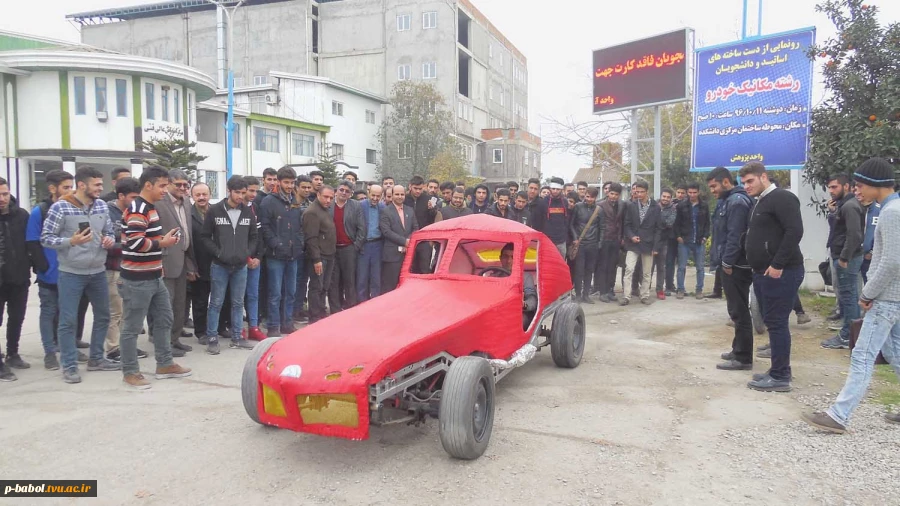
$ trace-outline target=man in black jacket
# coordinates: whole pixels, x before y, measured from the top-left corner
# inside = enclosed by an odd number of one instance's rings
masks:
[[[526,224],[536,231],[543,231],[547,216],[546,199],[540,197],[541,183],[538,178],[532,178],[528,180],[527,189],[527,195],[528,201],[525,208],[525,214],[529,220]]]
[[[254,343],[241,338],[243,318],[243,304],[247,280],[247,261],[257,251],[258,233],[256,221],[250,209],[244,203],[247,184],[243,177],[235,175],[227,181],[228,197],[210,208],[206,215],[200,240],[213,257],[210,269],[211,293],[207,318],[207,353],[214,355],[219,355],[217,325],[225,296],[226,289],[230,287],[231,295],[231,337],[230,348],[245,349],[253,349]]]
[[[850,188],[849,179],[844,173],[830,178],[827,185],[831,198],[829,206],[832,215],[829,247],[843,322],[840,332],[831,338],[822,342],[821,347],[829,349],[849,349],[850,323],[861,316],[858,304],[859,292],[859,279],[863,258],[863,247],[865,212]]]
[[[740,176],[748,195],[758,199],[749,219],[748,230],[744,240],[744,248],[748,263],[753,272],[753,286],[769,335],[771,350],[771,367],[767,374],[756,377],[747,384],[749,388],[762,391],[787,392],[791,390],[791,371],[790,360],[791,338],[788,322],[797,292],[804,278],[804,258],[799,246],[803,233],[803,226],[798,198],[789,191],[777,188],[770,180],[763,164],[758,162],[750,162],[740,170]]]
[[[610,183],[606,188],[606,197],[598,204],[603,215],[602,224],[603,228],[594,280],[594,291],[599,293],[599,301],[608,303],[615,299],[614,289],[616,274],[618,268],[621,249],[623,245],[624,217],[627,204],[620,201],[622,185],[618,183]]]
[[[711,193],[716,196],[721,204],[716,207],[720,210],[714,225],[712,251],[711,256],[722,276],[722,286],[726,296],[727,307],[730,319],[735,323],[732,351],[722,354],[723,363],[716,366],[721,370],[748,370],[752,368],[753,339],[752,321],[749,310],[749,292],[752,281],[752,274],[741,246],[741,240],[747,229],[747,222],[753,203],[744,189],[735,186],[732,174],[725,167],[718,167],[708,174],[707,181]]]
[[[210,268],[212,261],[212,254],[201,239],[205,218],[209,211],[210,188],[206,183],[198,182],[191,187],[191,196],[194,203],[191,208],[192,237],[198,238],[194,246],[194,252],[197,270],[197,279],[189,283],[189,292],[191,299],[191,306],[195,329],[195,334],[200,345],[208,345],[207,330],[207,319],[211,289],[210,274]],[[218,335],[229,333],[230,303],[225,298],[218,325]]]
[[[499,188],[497,191],[497,196],[496,201],[488,210],[486,214],[497,217],[507,219],[514,219],[510,209],[510,194],[508,189],[504,188]]]
[[[648,193],[648,184],[644,181],[638,181],[633,186],[633,195],[634,201],[626,208],[624,222],[624,239],[626,252],[626,265],[623,283],[623,297],[620,301],[620,305],[629,305],[631,296],[630,291],[636,264],[640,261],[642,271],[642,279],[640,285],[640,296],[642,304],[650,304],[649,294],[653,260],[657,253],[663,226],[660,207],[650,197]]]
[[[275,337],[292,333],[294,329],[291,321],[295,304],[299,267],[304,257],[304,239],[302,229],[302,217],[303,211],[299,206],[295,206],[296,198],[294,190],[296,174],[292,167],[282,167],[276,172],[277,184],[276,189],[265,198],[259,211],[261,223],[262,239],[265,244],[265,258],[268,271],[269,291],[268,298],[269,304],[267,325],[267,337]]]
[[[657,298],[661,300],[666,300],[665,287],[665,283],[668,278],[667,260],[668,258],[668,249],[670,242],[674,240],[674,228],[677,216],[677,208],[673,201],[674,192],[669,188],[665,188],[661,190],[659,203],[661,211],[663,228],[657,256],[653,259],[656,272],[656,286]]]
[[[335,265],[328,293],[329,306],[332,314],[357,305],[356,286],[356,270],[358,259],[366,240],[366,224],[362,214],[362,208],[358,202],[351,199],[352,185],[349,181],[345,180],[338,185],[334,203],[329,210],[334,221],[336,232],[336,242]],[[426,200],[424,194],[419,200]]]
[[[24,369],[31,367],[20,356],[18,352],[20,338],[26,310],[32,263],[26,248],[26,230],[29,219],[29,213],[19,207],[16,199],[11,194],[9,185],[5,178],[0,177],[0,316],[5,306],[7,312],[6,331],[6,364],[0,353],[0,381],[14,381],[18,378],[9,368]]]
[[[567,247],[569,236],[569,203],[563,191],[565,184],[563,179],[558,177],[553,177],[550,181],[550,196],[545,200],[546,204],[536,209],[536,212],[545,212],[546,219],[542,231],[556,246],[563,258],[566,259]]]
[[[334,267],[334,260],[336,249],[336,231],[333,218],[328,211],[333,204],[335,190],[330,186],[326,185],[321,187],[318,193],[312,194],[315,199],[303,213],[302,222],[305,243],[306,267],[309,278],[308,298],[309,302],[309,323],[312,324],[326,317],[326,295],[329,288]]]
[[[680,203],[677,209],[677,228],[675,233],[679,251],[678,259],[677,290],[676,298],[682,299],[686,293],[685,280],[688,258],[692,258],[696,268],[696,282],[695,297],[702,300],[703,296],[705,260],[706,254],[706,240],[709,236],[710,230],[710,214],[708,204],[700,198],[699,183],[690,183],[687,192],[688,198]]]
[[[453,192],[451,198],[450,205],[442,207],[438,212],[435,220],[436,222],[470,215],[474,213],[471,208],[465,205],[465,190],[461,187],[456,187]]]
[[[420,228],[427,226],[435,222],[437,208],[431,201],[431,196],[424,191],[425,180],[420,176],[414,175],[411,179],[406,194],[404,205],[413,209]],[[423,242],[418,245],[415,254],[415,261],[418,267],[418,272],[426,272],[429,267],[432,251],[431,246],[427,243]]]
[[[603,228],[602,224],[603,214],[595,203],[599,192],[597,188],[587,188],[583,202],[576,203],[572,214],[570,234],[576,251],[574,271],[574,287],[576,300],[588,304],[594,304],[590,297],[591,283],[597,264],[597,259],[600,252],[599,247]]]
[[[379,228],[385,240],[382,256],[382,293],[390,292],[398,286],[403,261],[406,255],[412,233],[419,229],[415,214],[409,206],[404,205],[405,195],[405,189],[398,185],[392,188],[392,202],[383,209],[380,214]]]

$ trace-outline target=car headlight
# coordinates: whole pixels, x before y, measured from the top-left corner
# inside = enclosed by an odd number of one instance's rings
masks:
[[[302,373],[302,368],[298,365],[287,365],[280,374],[280,376],[285,377],[295,378],[295,379],[300,377]]]
[[[320,394],[318,395],[299,395],[296,399],[299,411],[304,424],[309,425],[321,424],[328,425],[334,425],[352,428],[357,428],[359,424],[359,414],[357,400],[355,394]]]
[[[263,397],[264,411],[270,415],[280,417],[286,417],[286,411],[280,394],[268,385],[263,385]]]

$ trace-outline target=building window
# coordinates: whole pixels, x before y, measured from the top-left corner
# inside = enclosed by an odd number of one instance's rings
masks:
[[[155,88],[154,84],[150,83],[145,83],[145,91],[146,111],[146,115],[148,119],[155,119]]]
[[[366,149],[366,163],[371,164],[375,164],[376,162],[376,150],[372,149]]]
[[[489,58],[492,58],[493,56],[493,43],[489,43]]]
[[[504,92],[502,89],[499,94],[500,101],[500,105],[503,106],[504,106]]]
[[[397,31],[406,31],[410,30],[411,20],[411,16],[408,14],[397,15]]]
[[[254,142],[256,151],[275,152],[275,153],[279,152],[279,131],[272,129],[258,127],[254,127],[254,134],[255,138]]]
[[[161,117],[162,121],[169,121],[169,87],[165,86],[161,86],[161,102],[162,112]]]
[[[529,154],[527,150],[526,150],[524,154],[524,166],[527,167],[528,167],[529,163]]]
[[[423,12],[423,29],[431,29],[436,28],[437,22],[437,11],[432,11],[430,12]]]
[[[493,149],[493,162],[494,164],[498,164],[503,163],[503,150],[501,149]]]
[[[97,113],[103,112],[103,113],[107,112],[107,80],[103,77],[95,77],[95,109]]]
[[[233,123],[232,140],[233,148],[237,149],[241,149],[241,128],[240,124]]]
[[[209,171],[205,171],[205,183],[209,186],[210,198],[213,199],[218,199],[218,173],[215,171]]]
[[[422,70],[422,79],[433,79],[437,78],[436,71],[436,62],[427,62],[423,63]]]
[[[187,118],[188,122],[188,126],[191,127],[194,125],[195,121],[194,122],[195,117],[194,116],[195,112],[193,102],[193,96],[189,93],[187,93],[188,112],[188,116]]]
[[[376,115],[375,111],[366,110],[366,123],[372,124],[376,124]]]
[[[410,159],[412,152],[412,143],[399,143],[398,146],[398,159]]]
[[[344,156],[344,145],[334,143],[336,144],[332,144],[332,152],[333,156],[339,160],[343,160]]]
[[[74,91],[75,113],[77,115],[86,115],[85,78],[78,76],[74,78]]]
[[[127,117],[127,81],[123,79],[116,79],[116,112],[118,117]]]
[[[332,101],[332,115],[339,116],[344,116],[344,104],[340,102],[334,101]]]
[[[538,165],[538,154],[539,153],[536,152],[532,153],[532,164],[536,169]]]
[[[314,145],[315,139],[313,136],[296,133],[292,133],[293,149],[293,154],[299,156],[314,157]]]
[[[268,84],[268,75],[258,75],[253,77],[254,82],[253,80],[255,86],[263,85]]]
[[[407,64],[408,65],[402,65],[398,66],[398,80],[401,81],[409,80],[411,73],[411,66]]]
[[[181,109],[180,90],[176,89],[175,88],[173,97],[174,113],[174,122],[177,124],[181,124]]]

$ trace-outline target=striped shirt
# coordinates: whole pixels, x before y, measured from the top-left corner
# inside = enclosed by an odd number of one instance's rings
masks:
[[[135,281],[159,279],[162,275],[162,250],[158,243],[163,236],[158,214],[153,204],[138,196],[132,202],[129,208],[123,215],[124,230],[122,241],[122,260],[120,276],[124,279]]]

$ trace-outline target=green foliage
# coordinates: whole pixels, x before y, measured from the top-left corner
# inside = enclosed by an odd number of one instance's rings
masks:
[[[390,97],[391,112],[379,129],[378,135],[382,150],[379,171],[380,175],[391,175],[399,183],[407,182],[413,175],[427,175],[433,159],[443,152],[452,152],[454,145],[452,135],[455,130],[455,118],[452,111],[448,110],[446,101],[440,92],[430,83],[408,80],[395,83]]]
[[[459,146],[455,139],[451,138],[442,150],[430,161],[427,174],[428,178],[434,178],[441,182],[448,181],[457,181],[464,180],[471,175],[462,156]]]
[[[319,160],[317,164],[317,169],[323,173],[324,184],[329,185],[336,188],[341,179],[338,175],[336,162],[340,161],[339,157],[334,154],[331,144],[320,144],[319,155]]]
[[[196,173],[198,163],[208,158],[196,153],[196,142],[188,142],[184,140],[183,131],[179,128],[173,127],[155,128],[155,132],[165,134],[164,138],[153,139],[141,142],[137,147],[155,155],[155,164],[167,169],[181,169],[193,181],[197,180]]]
[[[825,0],[816,7],[817,11],[826,14],[836,27],[837,35],[811,48],[808,53],[809,59],[822,59],[824,81],[829,94],[823,102],[812,110],[810,149],[804,179],[811,184],[825,186],[828,176],[841,173],[850,173],[868,158],[878,156],[894,160],[895,166],[900,158],[900,23],[894,23],[882,28],[877,19],[878,7],[863,4],[863,0]]]

